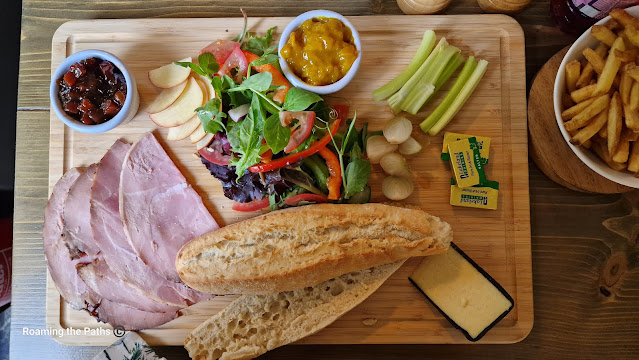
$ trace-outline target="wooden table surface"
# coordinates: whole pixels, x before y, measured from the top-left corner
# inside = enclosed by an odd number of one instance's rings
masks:
[[[263,355],[264,359],[388,359],[464,358],[483,359],[506,358],[588,358],[627,359],[639,357],[639,191],[620,195],[592,195],[569,190],[553,183],[530,163],[530,182],[535,324],[529,336],[520,343],[509,345],[357,345],[326,346],[304,345],[283,347]],[[50,76],[51,37],[58,26],[69,20],[103,18],[182,17],[238,17],[240,5],[252,16],[293,16],[308,10],[323,8],[349,15],[402,14],[395,0],[282,0],[278,1],[162,0],[94,0],[78,1],[23,0],[21,48],[17,126],[13,290],[10,351],[12,359],[90,359],[101,350],[96,347],[64,347],[48,336],[23,336],[23,329],[44,329],[46,268],[42,244],[42,220],[47,199],[49,119],[48,87]],[[549,1],[537,0],[515,18],[521,23],[526,36],[527,78],[529,87],[536,71],[556,52],[575,39],[554,28],[549,16]],[[453,0],[446,14],[481,14],[476,0]],[[170,360],[189,358],[181,347],[155,348],[156,352]]]

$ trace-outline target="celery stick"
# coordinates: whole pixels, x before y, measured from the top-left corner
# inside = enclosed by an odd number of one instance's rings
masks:
[[[450,106],[465,84],[472,74],[476,66],[476,62],[474,57],[470,56],[467,60],[455,83],[443,100],[436,108],[420,125],[421,128],[424,132],[428,132],[437,122]]]
[[[456,53],[446,66],[442,73],[435,84],[435,89],[433,93],[429,99],[427,99],[427,103],[431,99],[434,94],[438,92],[441,88],[455,72],[464,61],[464,57],[460,53]]]
[[[460,52],[458,48],[449,45],[445,47],[431,66],[429,70],[424,75],[419,82],[411,91],[402,104],[402,109],[413,115],[417,113],[426,101],[434,92],[435,88],[435,84],[443,71],[454,55]]]
[[[401,112],[402,103],[411,91],[419,82],[423,76],[430,68],[433,63],[439,55],[448,44],[445,38],[441,38],[434,50],[431,53],[426,60],[420,67],[400,89],[400,90],[387,100],[391,108],[395,114]]]
[[[417,70],[421,64],[425,61],[432,51],[435,44],[436,38],[434,31],[428,29],[424,34],[417,52],[406,69],[390,82],[376,90],[373,91],[373,99],[376,101],[380,101],[392,95],[404,85]]]
[[[448,124],[466,102],[473,92],[485,73],[488,62],[484,60],[480,60],[477,65],[471,76],[468,80],[455,100],[439,120],[428,132],[431,136],[435,135]]]

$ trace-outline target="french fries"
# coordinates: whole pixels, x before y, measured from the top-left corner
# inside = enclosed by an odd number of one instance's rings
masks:
[[[610,12],[611,20],[602,26],[595,25],[591,29],[591,35],[600,42],[597,47],[585,49],[582,53],[583,59],[570,61],[565,67],[566,89],[561,98],[564,111],[561,114],[565,128],[570,134],[570,143],[592,150],[612,169],[618,171],[629,171],[639,178],[639,19],[633,17],[624,10],[617,9]]]
[[[591,29],[591,35],[603,43],[609,46],[613,46],[613,42],[614,43],[618,36],[605,26],[599,25],[594,25]]]
[[[576,84],[579,78],[581,70],[581,63],[575,60],[571,62],[566,65],[566,77],[567,87],[570,92],[575,91],[577,88]]]
[[[610,50],[603,69],[599,78],[597,81],[597,86],[594,92],[593,91],[593,96],[601,95],[607,93],[612,86],[622,61],[617,58],[615,50],[625,50],[625,45],[623,39],[618,37],[615,41]]]
[[[564,125],[567,131],[571,131],[576,130],[589,124],[590,120],[603,111],[607,108],[610,102],[610,97],[606,94],[597,98],[588,106],[580,113],[573,117],[573,119],[565,123]]]
[[[619,87],[619,91],[621,99],[624,104],[629,104],[630,100],[630,95],[633,83],[633,79],[628,75],[627,71],[635,66],[634,62],[629,62],[622,67]]]
[[[609,153],[615,153],[618,146],[622,129],[623,121],[623,110],[621,101],[619,93],[615,92],[611,100],[608,113],[607,134],[607,147]]]
[[[600,75],[603,70],[605,63],[603,57],[596,53],[593,49],[589,48],[587,48],[583,51],[583,55],[592,66],[596,73]],[[568,73],[568,66],[566,70]],[[576,86],[576,81],[575,84]]]

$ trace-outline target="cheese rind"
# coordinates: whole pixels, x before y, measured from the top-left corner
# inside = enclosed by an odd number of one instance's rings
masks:
[[[437,308],[443,315],[471,341],[477,341],[491,328],[510,312],[514,304],[511,296],[489,275],[475,263],[455,245],[451,243],[451,248],[445,253],[426,257],[409,277],[411,281]]]

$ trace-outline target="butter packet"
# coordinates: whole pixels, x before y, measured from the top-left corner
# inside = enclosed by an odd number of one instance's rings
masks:
[[[480,153],[481,157],[482,164],[485,165],[489,162],[489,155],[491,138],[487,137],[471,135],[455,133],[451,132],[446,132],[444,135],[442,152],[441,155],[441,159],[444,161],[450,161],[450,156],[448,150],[448,145],[453,142],[472,137],[476,138]]]
[[[456,182],[460,188],[464,188],[485,183],[486,178],[482,163],[478,145],[475,137],[471,137],[448,144],[449,150],[451,166],[455,176]]]
[[[497,208],[499,188],[499,182],[495,181],[487,181],[483,184],[467,188],[459,188],[456,184],[455,179],[451,179],[451,186],[450,205],[476,208],[496,210]]]

